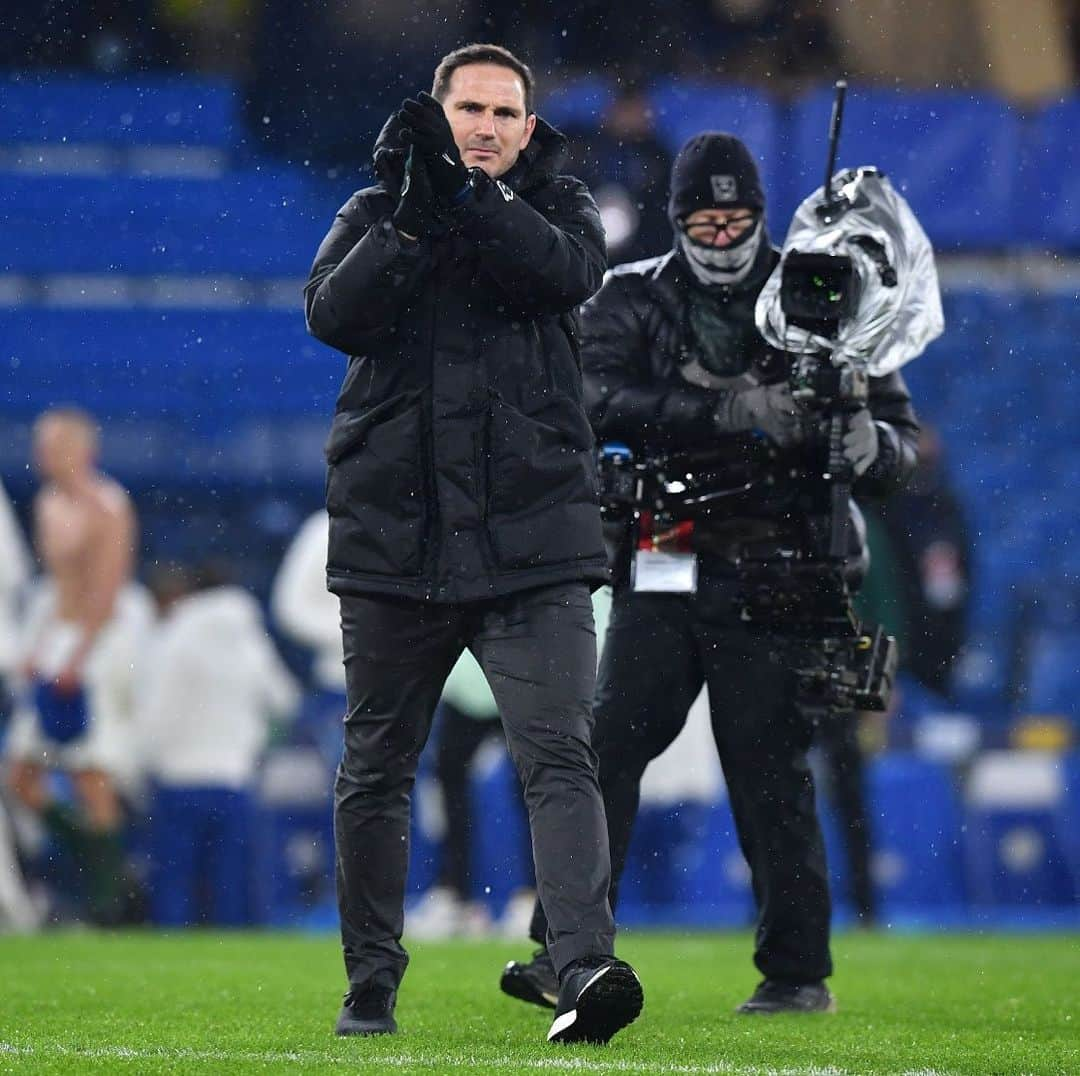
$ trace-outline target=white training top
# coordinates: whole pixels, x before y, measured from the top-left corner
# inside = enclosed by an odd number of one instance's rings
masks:
[[[139,740],[148,775],[164,784],[242,788],[250,783],[267,739],[270,717],[291,715],[299,699],[299,688],[277,653],[265,629],[258,604],[252,596],[237,586],[224,586],[196,593],[179,600],[157,627],[140,668],[137,713]]]
[[[344,692],[345,682],[339,599],[328,591],[326,585],[326,569],[329,533],[329,517],[323,509],[308,518],[286,551],[274,582],[271,599],[272,612],[279,627],[296,641],[314,650],[313,676],[320,686],[330,690]]]
[[[0,678],[12,674],[16,658],[18,635],[18,610],[22,589],[30,578],[32,566],[28,546],[4,487],[0,482]]]

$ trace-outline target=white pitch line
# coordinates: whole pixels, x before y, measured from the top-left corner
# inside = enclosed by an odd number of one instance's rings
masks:
[[[849,1070],[829,1066],[791,1067],[780,1068],[719,1062],[707,1065],[621,1060],[597,1060],[579,1057],[558,1057],[531,1059],[518,1057],[441,1054],[381,1054],[372,1058],[310,1051],[244,1051],[198,1050],[183,1048],[137,1049],[120,1046],[75,1048],[54,1044],[27,1047],[0,1041],[0,1056],[41,1057],[69,1057],[134,1061],[168,1061],[280,1063],[386,1069],[428,1068],[437,1071],[492,1066],[508,1071],[531,1070],[542,1072],[649,1073],[674,1076],[852,1076]],[[900,1070],[887,1076],[948,1076],[937,1069]]]

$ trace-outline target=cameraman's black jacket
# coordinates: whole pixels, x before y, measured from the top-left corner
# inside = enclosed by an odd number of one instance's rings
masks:
[[[726,500],[697,523],[695,541],[706,551],[758,537],[772,520],[781,522],[798,511],[801,480],[784,482],[794,468],[821,471],[825,450],[824,439],[815,438],[785,454],[769,448],[754,434],[728,433],[718,427],[714,415],[722,391],[689,382],[684,370],[697,364],[701,351],[690,325],[690,289],[697,286],[675,251],[660,257],[616,267],[607,274],[603,286],[582,310],[582,346],[587,410],[599,441],[626,442],[637,454],[674,453],[715,448],[730,460],[735,484],[746,478],[770,478],[734,507]],[[907,481],[915,467],[918,427],[906,385],[899,373],[870,379],[869,408],[879,428],[879,455],[853,488],[856,497],[884,496]],[[788,379],[793,357],[772,349],[757,331],[753,315],[757,296],[779,259],[778,251],[764,243],[747,281],[719,293],[724,312],[721,350],[729,349],[737,363],[748,362],[756,382],[767,384]]]
[[[374,155],[378,184],[354,194],[339,212],[317,255],[305,292],[307,323],[312,335],[351,356],[328,441],[327,507],[331,518],[327,584],[337,594],[383,593],[448,602],[474,600],[557,582],[607,579],[592,433],[584,411],[575,309],[600,286],[606,259],[600,216],[587,189],[576,179],[556,174],[566,142],[540,119],[529,145],[500,184],[476,174],[474,196],[443,218],[441,234],[406,246],[390,223],[403,176],[404,155],[393,118],[381,133]]]

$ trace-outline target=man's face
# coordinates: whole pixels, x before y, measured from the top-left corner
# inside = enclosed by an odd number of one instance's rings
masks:
[[[526,114],[524,85],[518,75],[506,66],[476,62],[459,68],[453,72],[447,93],[442,103],[464,163],[468,167],[478,167],[494,179],[503,175],[513,166],[522,150],[528,145],[536,123],[535,114]]]
[[[723,248],[731,245],[753,227],[758,217],[751,209],[737,207],[728,209],[703,209],[693,212],[684,221],[685,230],[691,239],[702,245]]]
[[[93,467],[94,449],[91,435],[76,423],[59,417],[45,417],[35,427],[33,439],[33,455],[36,472],[43,479],[64,485],[85,476]]]

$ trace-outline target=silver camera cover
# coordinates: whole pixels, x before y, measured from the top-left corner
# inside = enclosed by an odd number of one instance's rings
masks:
[[[755,314],[758,329],[772,346],[789,353],[803,354],[829,350],[835,362],[852,361],[873,376],[885,376],[916,357],[943,331],[944,321],[933,250],[930,241],[904,198],[896,192],[886,177],[872,166],[838,172],[830,183],[837,209],[823,217],[817,213],[825,198],[820,187],[796,211],[782,249],[782,257],[757,299]],[[853,315],[840,321],[835,340],[789,324],[781,307],[781,278],[787,253],[794,252],[850,256],[860,285],[858,303]],[[896,285],[889,287],[882,280],[881,265],[866,248],[874,244],[884,251],[888,264],[895,271]]]

